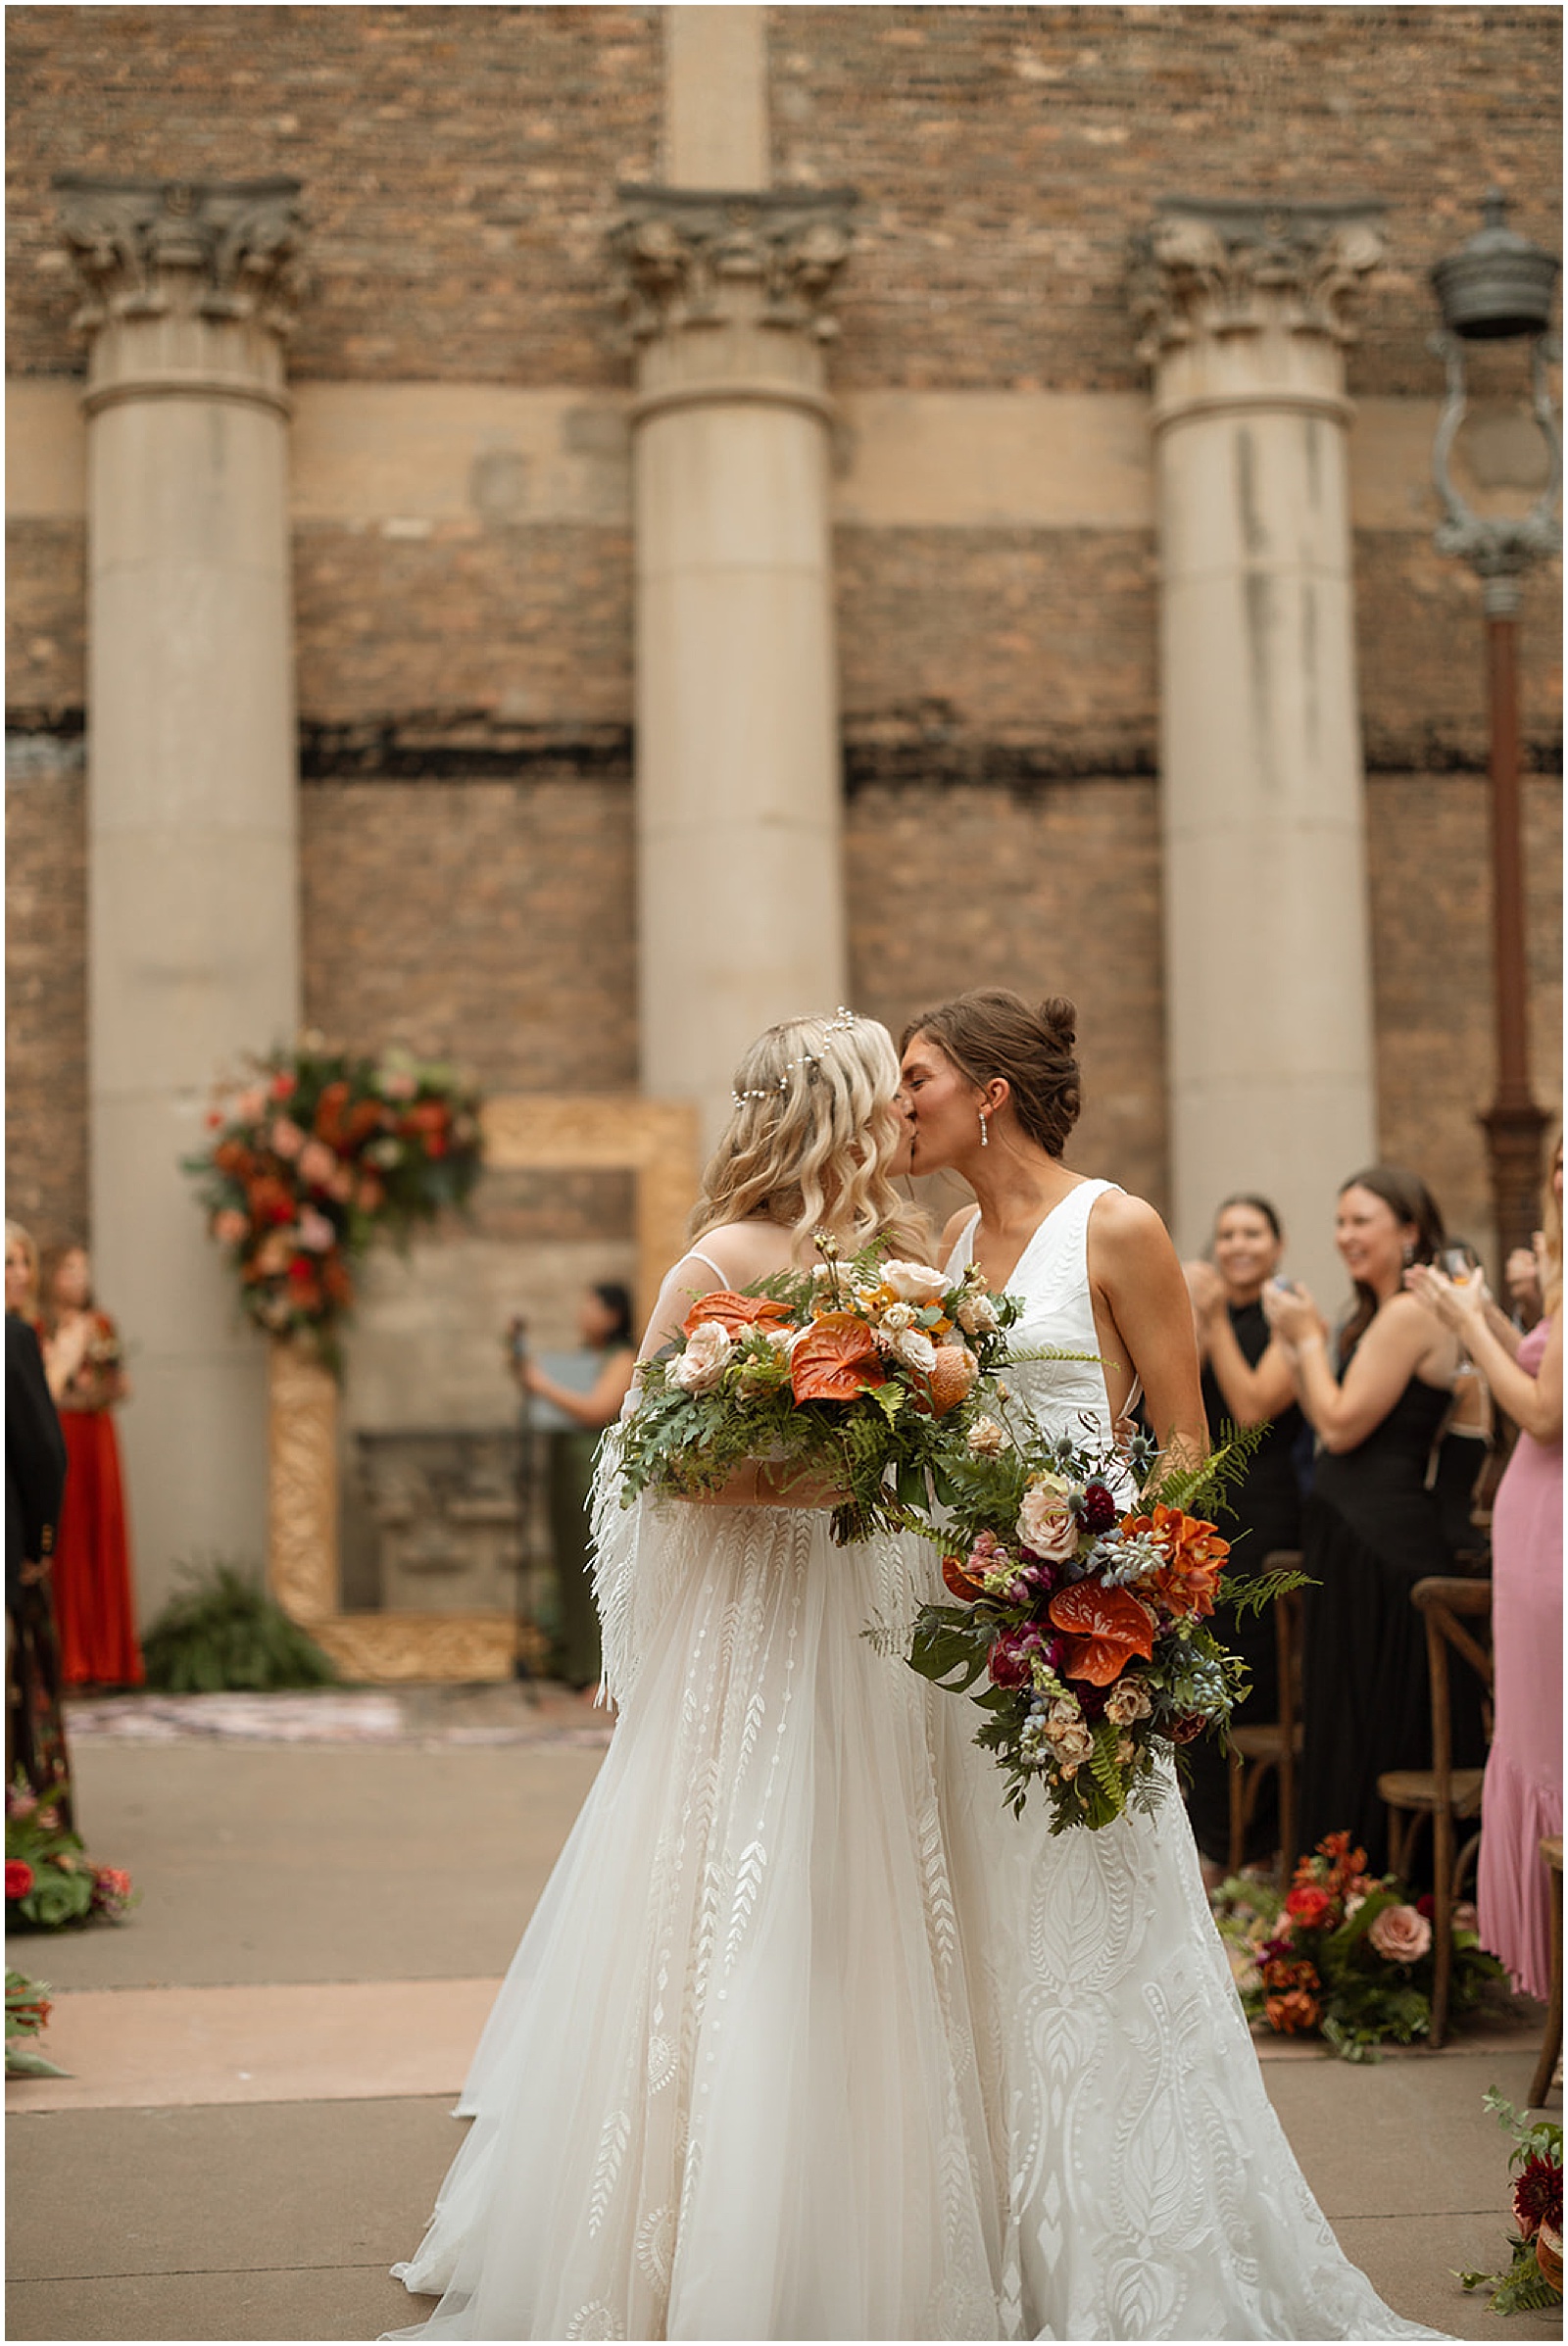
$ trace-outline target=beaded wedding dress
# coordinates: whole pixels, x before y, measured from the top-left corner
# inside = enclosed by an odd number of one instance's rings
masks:
[[[418,2253],[397,2275],[442,2303],[409,2337],[451,2339],[1386,2338],[1433,2336],[1395,2318],[1341,2254],[1273,2119],[1174,1792],[1155,1817],[1051,1840],[1038,1808],[1013,1821],[990,1758],[972,1748],[970,1706],[925,1685],[898,1658],[918,1602],[942,1594],[933,1549],[909,1540],[834,1548],[822,1513],[617,1502],[612,1441],[601,1461],[596,1529],[607,1674],[621,1710],[612,1743],[493,2009],[460,2107],[473,2119]],[[1084,1240],[1096,1184],[1074,1192],[1037,1233],[1013,1285],[1027,1296],[1020,1341],[1093,1352]],[[1106,1422],[1099,1368],[1058,1361],[1017,1373],[1037,1415]]]

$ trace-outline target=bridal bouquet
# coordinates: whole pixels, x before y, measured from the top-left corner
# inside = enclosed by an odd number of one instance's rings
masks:
[[[972,1266],[952,1284],[929,1265],[885,1257],[877,1243],[846,1260],[829,1235],[814,1241],[821,1260],[808,1271],[778,1274],[740,1292],[718,1291],[697,1297],[673,1344],[642,1367],[637,1404],[619,1435],[622,1504],[649,1489],[687,1497],[715,1492],[745,1461],[762,1460],[777,1468],[783,1489],[792,1477],[830,1482],[846,1493],[833,1515],[833,1534],[841,1543],[908,1525],[911,1512],[950,1495],[944,1469],[985,1372],[1001,1361],[1017,1303],[988,1295],[984,1275]]]
[[[1156,1759],[1206,1731],[1221,1734],[1250,1682],[1246,1664],[1223,1646],[1208,1624],[1218,1600],[1253,1607],[1299,1582],[1299,1575],[1254,1576],[1234,1589],[1222,1578],[1230,1547],[1209,1519],[1188,1511],[1239,1475],[1255,1441],[1240,1435],[1200,1467],[1148,1479],[1159,1461],[1146,1437],[1134,1435],[1130,1455],[978,1413],[965,1430],[961,1451],[944,1463],[951,1517],[941,1532],[944,1581],[957,1604],[922,1607],[907,1660],[922,1677],[972,1699],[986,1717],[974,1740],[992,1751],[1005,1779],[1004,1799],[1020,1815],[1032,1784],[1041,1784],[1052,1805],[1052,1833],[1109,1825],[1134,1800],[1152,1802]],[[1130,1509],[1121,1497],[1129,1464],[1145,1479],[1144,1498]]]

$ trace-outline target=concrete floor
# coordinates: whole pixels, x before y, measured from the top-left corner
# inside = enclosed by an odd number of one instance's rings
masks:
[[[536,1743],[329,1748],[82,1739],[75,1753],[81,1807],[94,1854],[131,1868],[146,1898],[123,1930],[14,1943],[12,1957],[60,1991],[51,2049],[78,2073],[67,2087],[27,2079],[8,2085],[9,2337],[17,2339],[367,2339],[417,2318],[423,2307],[387,2278],[387,2265],[412,2251],[461,2131],[448,2113],[481,2016],[598,1763],[597,1752]],[[1506,2232],[1505,2140],[1480,2105],[1489,2084],[1520,2099],[1534,2064],[1534,2035],[1518,2026],[1359,2070],[1282,2047],[1264,2075],[1295,2150],[1347,2250],[1399,2312],[1457,2337],[1497,2337],[1499,2323],[1450,2276],[1454,2267],[1501,2263]],[[1558,2335],[1558,2322],[1518,2316],[1501,2334],[1516,2340]]]

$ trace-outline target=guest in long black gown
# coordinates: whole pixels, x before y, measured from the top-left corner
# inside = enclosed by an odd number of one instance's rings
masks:
[[[1231,1570],[1239,1579],[1258,1570],[1272,1550],[1299,1547],[1301,1500],[1295,1456],[1303,1430],[1286,1348],[1265,1320],[1261,1295],[1280,1263],[1284,1238],[1276,1209],[1262,1197],[1237,1195],[1217,1209],[1209,1260],[1185,1264],[1202,1368],[1202,1393],[1211,1439],[1226,1423],[1266,1429],[1243,1484],[1229,1494],[1232,1511],[1221,1526],[1232,1543]],[[1211,1886],[1222,1878],[1229,1852],[1229,1762],[1206,1737],[1193,1748],[1187,1807]],[[1276,1629],[1272,1606],[1225,1624],[1224,1640],[1250,1664],[1252,1686],[1241,1719],[1268,1720],[1276,1716],[1278,1697]],[[1278,1843],[1277,1785],[1270,1774],[1258,1799],[1243,1853],[1246,1863],[1271,1857]]]
[[[1335,1240],[1354,1285],[1355,1303],[1337,1340],[1337,1375],[1318,1309],[1302,1288],[1264,1290],[1264,1310],[1290,1355],[1298,1399],[1319,1438],[1313,1491],[1303,1512],[1304,1570],[1315,1584],[1306,1593],[1299,1838],[1305,1850],[1329,1831],[1348,1830],[1379,1873],[1388,1860],[1387,1815],[1376,1786],[1382,1772],[1431,1765],[1431,1713],[1424,1624],[1409,1599],[1418,1579],[1452,1569],[1452,1552],[1427,1473],[1432,1449],[1448,1409],[1461,1353],[1456,1339],[1401,1288],[1406,1267],[1435,1259],[1445,1240],[1439,1207],[1417,1176],[1376,1166],[1352,1176],[1339,1194]],[[1454,1679],[1454,1763],[1477,1764],[1484,1756],[1479,1698],[1465,1672]]]
[[[68,1784],[70,1768],[61,1701],[61,1670],[51,1595],[51,1567],[67,1469],[66,1443],[47,1382],[34,1323],[37,1304],[37,1252],[27,1232],[8,1219],[5,1230],[6,1445],[7,1788],[19,1773],[40,1799],[52,1799],[65,1825],[73,1823]]]

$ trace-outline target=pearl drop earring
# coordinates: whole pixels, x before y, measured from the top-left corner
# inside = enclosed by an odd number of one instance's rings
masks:
[[[983,1110],[979,1112],[980,1138],[982,1148],[989,1147],[989,1136],[987,1116]]]

